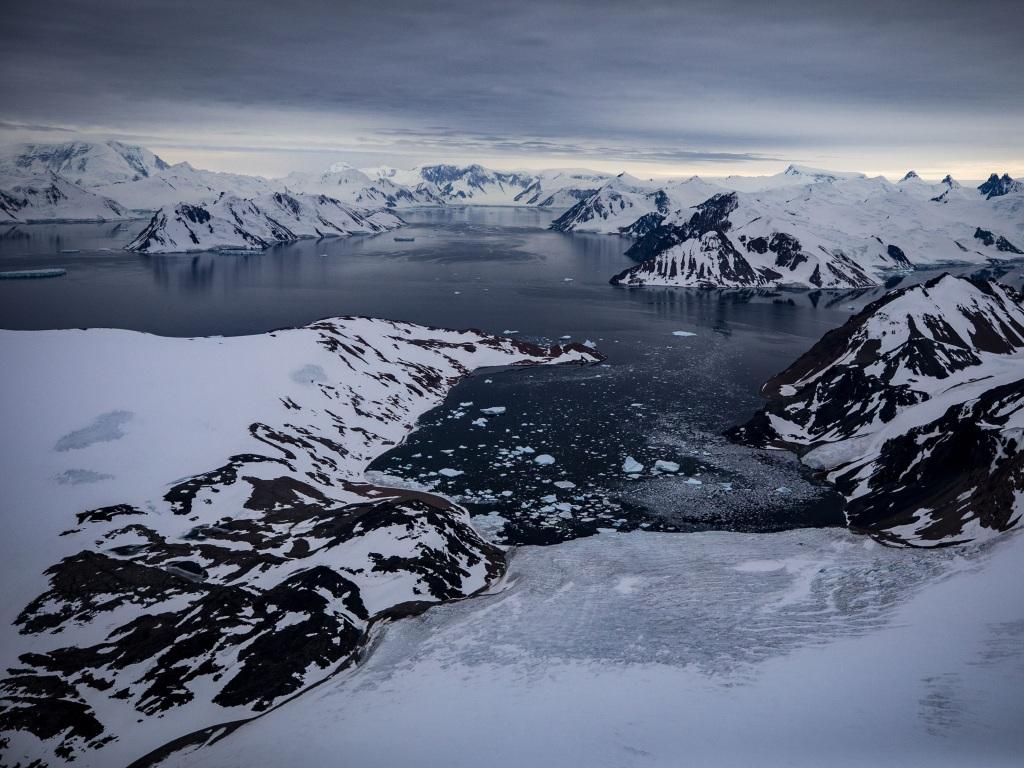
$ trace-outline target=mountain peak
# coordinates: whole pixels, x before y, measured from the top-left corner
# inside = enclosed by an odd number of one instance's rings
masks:
[[[913,180],[919,180],[920,176],[913,170],[909,170],[900,181],[901,183],[906,181]]]
[[[1003,176],[999,177],[997,173],[992,173],[987,180],[978,187],[979,192],[988,199],[1016,192],[1024,192],[1024,182],[1017,181],[1004,172]]]

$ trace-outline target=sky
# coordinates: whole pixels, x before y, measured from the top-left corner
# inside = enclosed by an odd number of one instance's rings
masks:
[[[0,142],[110,137],[145,145],[172,163],[185,159],[200,167],[275,176],[294,170],[318,170],[337,160],[408,167],[425,162],[478,162],[500,168],[584,167],[647,176],[775,173],[789,163],[898,176],[912,167],[924,176],[983,178],[994,170],[1024,177],[1024,2],[824,0],[677,2],[537,2],[262,0],[54,0],[12,5],[0,17]]]

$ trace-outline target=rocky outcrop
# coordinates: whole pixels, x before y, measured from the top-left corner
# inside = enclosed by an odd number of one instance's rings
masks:
[[[926,283],[891,292],[827,334],[799,360],[765,384],[762,392],[769,402],[750,422],[729,432],[730,438],[748,445],[795,450],[805,464],[818,470],[845,496],[849,526],[887,543],[926,547],[941,546],[987,537],[1018,523],[1024,498],[1024,317],[1020,295],[997,283],[943,275]]]

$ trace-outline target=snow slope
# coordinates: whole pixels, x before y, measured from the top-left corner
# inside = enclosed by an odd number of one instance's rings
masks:
[[[716,533],[599,535],[550,548],[524,547],[515,553],[503,591],[435,609],[418,620],[391,626],[366,664],[211,745],[161,762],[164,768],[228,768],[277,764],[333,765],[339,755],[360,768],[476,768],[482,759],[495,768],[586,766],[594,768],[749,768],[876,768],[1009,768],[1018,764],[1024,741],[1019,724],[1020,692],[1024,679],[1024,604],[1018,590],[1024,574],[1024,535],[1010,535],[991,545],[926,552],[887,549],[834,529],[765,534]]]
[[[0,189],[0,222],[26,222],[59,220],[68,221],[106,221],[132,218],[129,211],[112,199],[83,188],[54,172],[49,172],[45,178],[22,182],[5,189]]]
[[[92,187],[139,180],[168,169],[168,164],[147,149],[114,141],[97,142],[75,141],[65,143],[43,144],[19,144],[0,146],[0,179],[34,179],[56,173],[83,187]]]
[[[399,227],[404,222],[391,212],[357,210],[325,195],[292,195],[278,192],[250,199],[224,195],[211,204],[182,204],[159,210],[144,230],[127,246],[127,250],[148,253],[199,251],[221,248],[264,248],[276,243],[292,242],[301,238],[343,236],[378,233]]]
[[[260,177],[209,171],[195,168],[187,163],[177,163],[141,179],[99,185],[91,188],[94,192],[110,197],[131,210],[151,212],[180,203],[194,204],[215,201],[223,192],[246,198],[273,192],[271,183]]]
[[[417,417],[439,403],[454,384],[477,366],[596,361],[600,356],[580,346],[547,349],[469,331],[449,331],[365,318],[340,318],[254,337],[181,339],[116,330],[0,331],[0,400],[5,406],[0,452],[5,472],[0,549],[4,586],[0,615],[0,764],[126,765],[160,745],[204,727],[246,718],[272,707],[353,662],[373,625],[484,589],[504,570],[503,554],[475,533],[464,510],[432,494],[373,486],[362,479],[366,465],[409,433]]]
[[[895,291],[872,303],[838,329],[829,332],[799,360],[765,384],[763,392],[769,404],[746,425],[730,432],[733,439],[750,445],[792,449],[801,454],[804,463],[823,472],[847,500],[847,519],[851,528],[890,543],[929,547],[991,537],[1018,524],[1024,509],[1024,312],[1019,294],[998,284],[945,275],[919,285]]]

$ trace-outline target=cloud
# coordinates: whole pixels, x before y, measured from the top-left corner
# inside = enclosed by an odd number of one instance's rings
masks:
[[[362,143],[426,156],[431,150],[594,157],[605,150],[624,160],[740,163],[859,145],[863,155],[927,143],[934,155],[964,152],[983,141],[990,157],[1019,157],[1019,126],[1024,116],[1024,49],[1018,42],[1022,10],[1017,2],[934,0],[827,2],[821,0],[636,2],[518,0],[514,2],[313,0],[182,0],[172,3],[155,0],[57,0],[23,5],[0,20],[1,97],[9,125],[66,126],[161,134],[181,144],[238,131],[238,144],[251,144],[264,125],[270,143],[313,143],[348,147]]]

